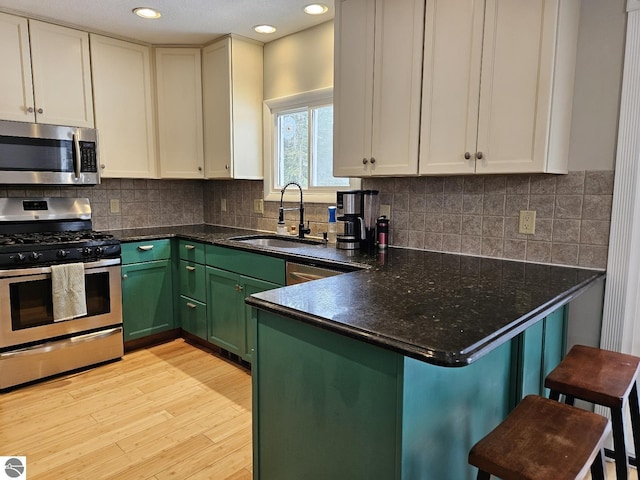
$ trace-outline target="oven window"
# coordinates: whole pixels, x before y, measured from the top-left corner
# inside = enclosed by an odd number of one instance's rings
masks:
[[[54,323],[53,316],[52,288],[50,279],[36,280],[10,284],[11,314],[13,331]],[[85,285],[87,308],[87,316],[93,316],[110,313],[110,301],[109,272],[103,272],[85,275]]]

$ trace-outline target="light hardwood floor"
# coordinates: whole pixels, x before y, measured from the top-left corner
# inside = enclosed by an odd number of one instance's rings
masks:
[[[57,479],[180,480],[214,479],[219,480],[250,480],[252,476],[251,435],[251,380],[248,372],[207,351],[180,340],[126,354],[121,361],[25,387],[0,395],[0,455],[26,455],[29,480]],[[615,478],[614,464],[607,462],[608,478]],[[637,470],[631,467],[630,480],[638,480]]]
[[[128,479],[181,480],[210,479],[250,480],[252,475],[251,426],[251,380],[248,372],[182,340],[176,340],[169,343],[129,353],[120,361],[82,372],[25,387],[0,395],[0,455],[23,455],[27,457],[28,480],[53,479]]]

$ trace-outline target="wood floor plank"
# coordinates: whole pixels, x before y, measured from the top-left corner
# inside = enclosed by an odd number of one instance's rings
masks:
[[[242,480],[251,477],[251,378],[247,371],[203,349],[195,347],[180,339],[165,344],[129,353],[121,360],[78,373],[70,374],[0,394],[0,443],[4,454],[26,455],[30,480],[66,479],[135,478],[146,480],[184,479],[193,474],[198,478],[209,478]]]

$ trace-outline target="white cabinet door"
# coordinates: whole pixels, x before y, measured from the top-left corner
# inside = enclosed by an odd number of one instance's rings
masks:
[[[263,175],[262,134],[263,66],[263,56],[262,45],[232,37],[228,37],[203,48],[203,81],[205,178],[261,179]]]
[[[425,20],[424,67],[422,101],[422,123],[420,141],[420,174],[466,174],[475,172],[475,157],[477,136],[478,110],[484,15],[484,2],[475,0],[431,0],[427,2]]]
[[[158,119],[158,140],[161,178],[203,178],[204,174],[202,99],[201,54],[199,48],[157,48],[156,53],[156,68]]]
[[[372,113],[375,27],[375,0],[338,0],[335,5],[336,9],[334,31],[335,40],[334,63],[334,140],[333,176],[338,177],[356,177],[369,175],[369,161],[371,154]]]
[[[87,127],[94,127],[89,44],[88,33],[29,19],[33,80],[36,116],[36,122],[43,123]]]
[[[400,175],[417,174],[424,17],[424,0],[341,0],[336,4],[334,106],[334,176]]]
[[[99,131],[101,160],[104,166],[101,175],[107,178],[157,178],[155,147],[155,124],[154,119],[150,56],[149,47],[98,35],[90,34],[96,127]]]
[[[0,76],[0,119],[31,122],[35,120],[33,96],[33,91],[27,19],[11,15],[0,13],[0,65],[2,65],[2,72]]]
[[[572,92],[580,1],[570,0],[539,0],[523,2],[512,0],[487,0],[483,52],[477,152],[482,152],[482,159],[476,163],[477,173],[526,172],[540,172],[567,173],[568,146],[572,101]]]
[[[427,3],[420,158],[420,174],[507,173],[533,172],[566,173],[567,167],[576,43],[580,4],[579,0],[487,0],[483,2],[468,0],[435,0]]]

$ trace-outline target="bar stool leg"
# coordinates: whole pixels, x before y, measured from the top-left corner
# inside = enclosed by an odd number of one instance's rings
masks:
[[[559,401],[560,393],[561,392],[557,391],[551,390],[550,393],[549,397],[550,399],[555,401]]]
[[[605,480],[605,469],[606,471],[604,456],[604,449],[601,449],[593,463],[591,467],[591,476],[592,480]]]
[[[628,459],[625,446],[624,429],[624,422],[622,413],[622,409],[615,408],[611,408],[611,416],[615,456],[616,476],[617,480],[628,480]]]
[[[491,474],[481,470],[478,470],[477,480],[490,480],[491,476]]]
[[[636,458],[640,457],[640,411],[638,397],[637,383],[635,381],[629,396],[629,400],[630,416],[631,420],[634,443],[635,450],[636,454]]]

